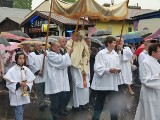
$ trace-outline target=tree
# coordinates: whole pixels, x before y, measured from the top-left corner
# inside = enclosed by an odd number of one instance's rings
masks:
[[[31,9],[32,1],[33,0],[13,0],[13,7],[18,8],[27,9]]]

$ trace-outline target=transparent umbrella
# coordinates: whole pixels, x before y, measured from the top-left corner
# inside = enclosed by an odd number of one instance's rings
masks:
[[[5,46],[10,46],[10,44],[7,40],[7,39],[1,36],[0,37],[0,44],[3,44]]]
[[[7,32],[15,35],[24,37],[29,38],[29,36],[25,33],[19,30],[15,30]]]

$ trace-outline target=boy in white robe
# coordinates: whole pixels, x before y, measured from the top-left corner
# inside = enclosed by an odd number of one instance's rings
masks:
[[[156,43],[150,45],[148,49],[148,54],[151,55],[144,59],[140,64],[139,70],[140,74],[140,78],[142,85],[140,93],[139,103],[137,109],[135,117],[135,120],[159,120],[160,118],[160,103],[159,105],[160,99],[160,65],[157,60],[160,59],[160,44]]]
[[[108,98],[109,104],[109,108],[111,120],[118,120],[117,112],[117,102],[118,80],[120,70],[119,67],[119,57],[117,53],[116,53],[114,49],[116,44],[116,38],[115,38],[111,36],[107,36],[104,43],[106,47],[106,48],[98,52],[95,59],[94,71],[95,71],[93,79],[91,86],[91,88],[95,90],[97,94],[97,97],[96,102],[94,108],[94,114],[92,120],[100,120],[100,116],[103,109],[104,104],[107,96]]]
[[[63,100],[64,102],[66,101],[62,98],[65,98],[61,95],[65,92],[70,91],[69,81],[68,76],[67,67],[71,65],[71,62],[70,55],[73,50],[74,49],[70,49],[66,54],[62,55],[60,53],[60,46],[59,42],[52,42],[51,45],[51,51],[47,53],[46,58],[46,60],[44,72],[44,76],[46,77],[45,88],[45,94],[50,95],[51,107],[50,109],[52,114],[53,120],[59,120],[59,115],[58,111],[59,111],[61,104],[60,106],[61,102],[63,105]]]
[[[116,52],[118,53],[120,61],[120,63],[119,63],[121,71],[119,75],[118,84],[119,91],[118,93],[119,99],[118,103],[119,101],[117,108],[118,111],[121,112],[128,110],[130,107],[130,103],[129,105],[128,99],[129,99],[125,93],[126,93],[126,89],[131,95],[134,95],[134,93],[131,87],[132,81],[132,76],[131,65],[131,61],[133,54],[130,48],[126,46],[124,46],[124,42],[122,38],[120,42],[120,40],[118,37],[117,41]]]
[[[121,70],[119,82],[119,87],[121,90],[121,92],[124,91],[125,87],[126,89],[126,85],[127,85],[129,93],[133,95],[134,93],[130,85],[132,84],[132,77],[131,62],[133,54],[130,48],[126,46],[124,46],[124,42],[122,38],[120,42],[120,40],[118,37],[117,41],[118,45],[117,43],[117,52],[120,58],[120,68]]]
[[[138,57],[138,60],[139,66],[140,64],[143,60],[149,56],[148,52],[148,48],[151,44],[151,43],[150,39],[149,41],[145,41],[144,44],[144,50],[140,53]]]
[[[32,85],[33,85],[33,81],[35,78],[35,77],[31,71],[27,67],[23,66],[25,61],[25,55],[22,53],[20,52],[16,54],[15,58],[16,64],[11,68],[8,71],[4,76],[4,79],[6,79],[6,85],[9,90],[10,105],[13,106],[15,113],[15,120],[23,120],[23,115],[24,109],[26,104],[30,103],[30,98],[27,92],[31,91]]]

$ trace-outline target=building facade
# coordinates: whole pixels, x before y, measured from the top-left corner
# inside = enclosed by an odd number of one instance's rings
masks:
[[[153,33],[155,33],[160,27],[160,10],[156,11],[140,15],[135,16],[133,17],[134,29],[138,31],[144,30],[148,30],[148,32]]]
[[[137,6],[129,6],[128,9],[128,15],[126,16],[123,32],[123,34],[128,34],[126,33],[134,31],[134,27],[132,17],[134,16],[141,15],[141,14],[153,12],[154,10],[145,9],[141,9],[141,7]],[[102,29],[112,31],[112,35],[116,35],[114,36],[120,35],[122,27],[123,21],[112,21],[106,22],[96,21],[96,26],[95,26],[97,30],[98,30]]]

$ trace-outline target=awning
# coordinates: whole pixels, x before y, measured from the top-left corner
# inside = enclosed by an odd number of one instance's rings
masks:
[[[53,11],[58,14],[70,18],[74,19],[78,19],[80,17],[78,16],[85,17],[90,17],[92,19],[98,19],[104,22],[111,20],[121,20],[125,19],[128,13],[128,0],[125,1],[119,4],[114,5],[110,7],[106,7],[98,4],[95,0],[79,0],[75,3],[67,3],[69,4],[59,1],[61,0],[52,0],[53,5],[52,10]],[[81,15],[80,16],[81,7],[82,9]]]

